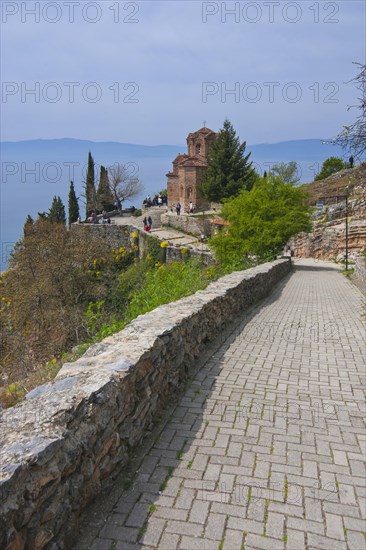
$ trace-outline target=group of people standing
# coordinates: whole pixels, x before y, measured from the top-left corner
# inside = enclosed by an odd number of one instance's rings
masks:
[[[148,207],[154,206],[158,206],[160,207],[167,204],[167,199],[166,195],[162,195],[160,192],[159,194],[155,195],[153,199],[151,199],[150,195],[147,195],[147,196],[143,202],[144,205]]]
[[[177,215],[180,215],[182,207],[181,203],[178,200],[178,202],[175,206],[175,210]],[[189,206],[189,213],[192,214],[194,213],[194,206],[192,202],[193,201],[190,201]],[[172,213],[173,212],[174,204],[171,208]]]

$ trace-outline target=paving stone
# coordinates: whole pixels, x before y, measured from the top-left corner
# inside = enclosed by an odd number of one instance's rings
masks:
[[[189,520],[191,522],[196,523],[205,524],[209,509],[209,504],[210,503],[199,500],[194,500],[194,501],[190,509]]]
[[[205,538],[221,541],[224,532],[226,521],[226,516],[219,514],[215,514],[211,513],[208,518],[205,529]]]
[[[201,369],[172,414],[171,422],[163,430],[160,439],[145,456],[132,489],[121,492],[116,503],[105,516],[105,524],[98,537],[90,544],[80,542],[75,550],[109,550],[108,544],[115,541],[116,548],[211,550],[239,550],[244,542],[246,550],[320,550],[366,550],[364,539],[366,513],[363,458],[366,444],[362,422],[364,401],[361,378],[365,370],[363,355],[365,336],[360,317],[362,313],[362,295],[329,263],[302,260],[297,262],[295,272],[249,313],[244,312],[239,326]],[[151,503],[157,507],[150,517],[142,540],[138,541],[139,530],[147,516]],[[337,329],[337,339],[327,338],[331,326]],[[166,481],[166,486],[159,496],[159,486]],[[179,461],[175,455],[184,449]]]
[[[151,546],[155,548],[158,546],[158,543],[164,529],[166,522],[165,520],[154,518],[150,518],[145,532],[140,541],[143,545],[147,545]]]

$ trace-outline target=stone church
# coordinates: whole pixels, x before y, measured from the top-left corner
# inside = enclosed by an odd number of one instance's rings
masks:
[[[173,162],[173,170],[165,175],[168,177],[167,185],[168,207],[174,207],[179,201],[182,206],[182,213],[188,212],[190,200],[196,208],[208,208],[210,203],[199,196],[197,189],[197,185],[201,176],[207,169],[207,156],[211,146],[216,141],[218,134],[205,126],[195,132],[189,134],[187,138],[188,154],[179,154]]]

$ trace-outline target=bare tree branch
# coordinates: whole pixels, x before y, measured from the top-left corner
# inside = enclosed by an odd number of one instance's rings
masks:
[[[121,208],[121,203],[126,200],[129,201],[139,195],[143,192],[144,187],[138,177],[131,174],[131,167],[120,163],[116,163],[108,168],[109,180],[110,188],[115,200],[118,204],[118,207]]]
[[[360,70],[359,74],[349,82],[356,82],[356,87],[361,93],[361,97],[357,98],[360,104],[348,107],[348,110],[355,108],[359,109],[362,112],[357,117],[354,123],[349,126],[344,126],[342,131],[331,141],[332,144],[339,145],[345,150],[359,159],[366,152],[366,65],[361,63],[353,62]]]

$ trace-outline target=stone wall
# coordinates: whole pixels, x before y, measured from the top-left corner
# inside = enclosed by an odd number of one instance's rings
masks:
[[[355,274],[357,278],[358,278],[361,284],[366,285],[366,257],[364,256],[358,256],[355,260]]]
[[[168,213],[163,215],[161,219],[161,223],[177,229],[183,232],[199,236],[202,234],[209,236],[211,235],[212,229],[210,222],[212,218],[205,218],[202,216],[182,215],[178,216],[174,213]]]
[[[87,504],[97,496],[103,486],[108,486],[127,463],[129,450],[140,443],[146,430],[151,428],[158,413],[172,397],[182,381],[186,379],[199,354],[203,351],[206,341],[216,339],[226,324],[246,308],[268,294],[274,285],[290,271],[289,259],[281,259],[243,272],[232,273],[211,284],[204,290],[140,316],[121,332],[93,346],[76,362],[64,365],[54,381],[37,388],[28,394],[26,402],[0,413],[1,462],[0,469],[0,548],[9,550],[32,549],[66,550],[72,543],[78,524],[78,517]]]
[[[105,239],[111,247],[117,248],[128,246],[131,242],[131,233],[136,230],[134,226],[109,224],[76,224],[71,225],[72,232],[87,232],[92,235]]]
[[[204,265],[210,266],[215,264],[215,259],[210,251],[200,251],[199,249],[195,249],[183,247],[168,246],[166,249],[166,262],[182,261],[186,258],[197,258],[201,260]]]

